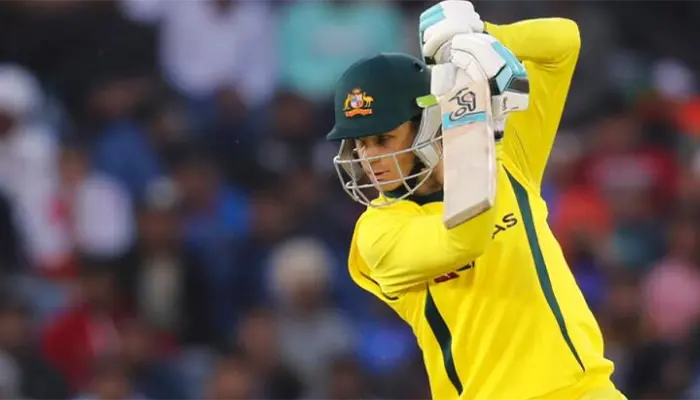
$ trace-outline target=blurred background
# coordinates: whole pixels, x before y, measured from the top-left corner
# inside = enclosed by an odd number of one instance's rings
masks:
[[[357,58],[383,50],[418,54],[416,31],[417,15],[434,1],[294,1],[168,0],[74,1],[0,1],[0,373],[0,398],[27,399],[429,399],[425,374],[412,332],[385,306],[352,284],[344,263],[354,221],[363,210],[343,194],[331,162],[337,148],[323,141],[333,122],[331,91],[340,73]],[[502,23],[540,16],[570,17],[579,22],[584,46],[543,191],[549,205],[551,223],[607,339],[606,353],[618,364],[614,379],[630,398],[700,399],[700,101],[696,83],[700,54],[696,49],[700,2],[475,1],[476,8],[487,22]]]

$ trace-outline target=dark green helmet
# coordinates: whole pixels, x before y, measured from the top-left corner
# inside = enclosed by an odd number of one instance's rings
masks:
[[[354,139],[388,132],[405,122],[421,115],[423,110],[416,102],[417,98],[428,95],[430,91],[430,72],[425,63],[409,55],[394,53],[383,53],[370,57],[364,58],[351,65],[337,82],[334,101],[335,117],[335,126],[327,136],[328,140]]]
[[[333,161],[344,189],[354,200],[362,204],[378,206],[387,205],[408,197],[424,184],[442,157],[440,144],[441,127],[440,109],[434,96],[430,94],[431,71],[425,63],[409,55],[389,53],[382,54],[362,59],[350,66],[337,83],[335,94],[335,126],[326,139],[341,142],[339,152]],[[408,148],[371,157],[355,153],[353,139],[387,133],[404,123],[415,119],[420,119],[412,145]],[[373,192],[382,190],[375,179],[368,177],[362,167],[363,163],[371,164],[372,160],[385,157],[396,163],[400,154],[411,153],[417,157],[413,170],[398,177],[393,181],[384,181],[384,184],[400,184],[402,190],[381,197],[383,201],[373,202],[368,196]]]

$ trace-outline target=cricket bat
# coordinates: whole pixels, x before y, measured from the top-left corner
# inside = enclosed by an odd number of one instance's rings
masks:
[[[495,140],[491,106],[491,92],[488,80],[484,79],[458,86],[439,101],[442,117],[443,170],[444,176],[443,188],[444,194],[443,206],[444,204],[443,223],[449,229],[458,226],[488,210],[494,205],[496,193],[496,176],[497,170]]]
[[[514,55],[494,38],[486,34],[458,34],[441,47],[436,54],[430,93],[437,98],[442,118],[443,172],[444,211],[443,222],[448,229],[456,227],[490,209],[495,204],[497,178],[496,142],[495,131],[504,129],[505,114],[528,109],[529,89],[525,68]],[[495,77],[492,83],[488,77]],[[492,88],[498,93],[491,93]],[[495,121],[500,121],[498,128]]]

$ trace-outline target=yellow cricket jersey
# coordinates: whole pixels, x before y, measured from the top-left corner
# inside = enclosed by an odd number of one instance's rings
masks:
[[[580,397],[582,388],[609,388],[613,364],[604,358],[601,332],[576,283],[559,246],[546,221],[548,210],[540,195],[541,180],[561,116],[580,49],[580,38],[576,23],[570,20],[553,18],[530,20],[502,26],[487,24],[487,31],[512,51],[524,64],[530,80],[530,103],[528,111],[512,114],[508,120],[504,138],[499,145],[499,164],[496,204],[491,210],[452,230],[447,230],[442,223],[443,204],[440,198],[403,200],[386,207],[367,209],[357,222],[350,250],[349,269],[355,282],[387,303],[411,326],[423,352],[433,397],[437,399],[519,399]]]

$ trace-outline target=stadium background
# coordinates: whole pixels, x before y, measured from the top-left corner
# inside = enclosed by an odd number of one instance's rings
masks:
[[[80,1],[0,1],[0,240],[0,398],[163,399],[182,398],[353,399],[424,399],[429,397],[422,365],[410,330],[385,307],[352,285],[343,264],[353,222],[362,210],[343,195],[330,160],[337,149],[323,140],[332,123],[330,92],[339,72],[359,57],[380,51],[417,52],[416,17],[429,1],[164,1],[154,0]],[[700,193],[700,99],[697,94],[699,2],[475,1],[482,18],[499,24],[537,16],[571,17],[580,24],[583,46],[568,105],[543,187],[553,227],[607,339],[606,353],[618,363],[615,380],[631,398],[700,398],[700,280],[698,220]]]

